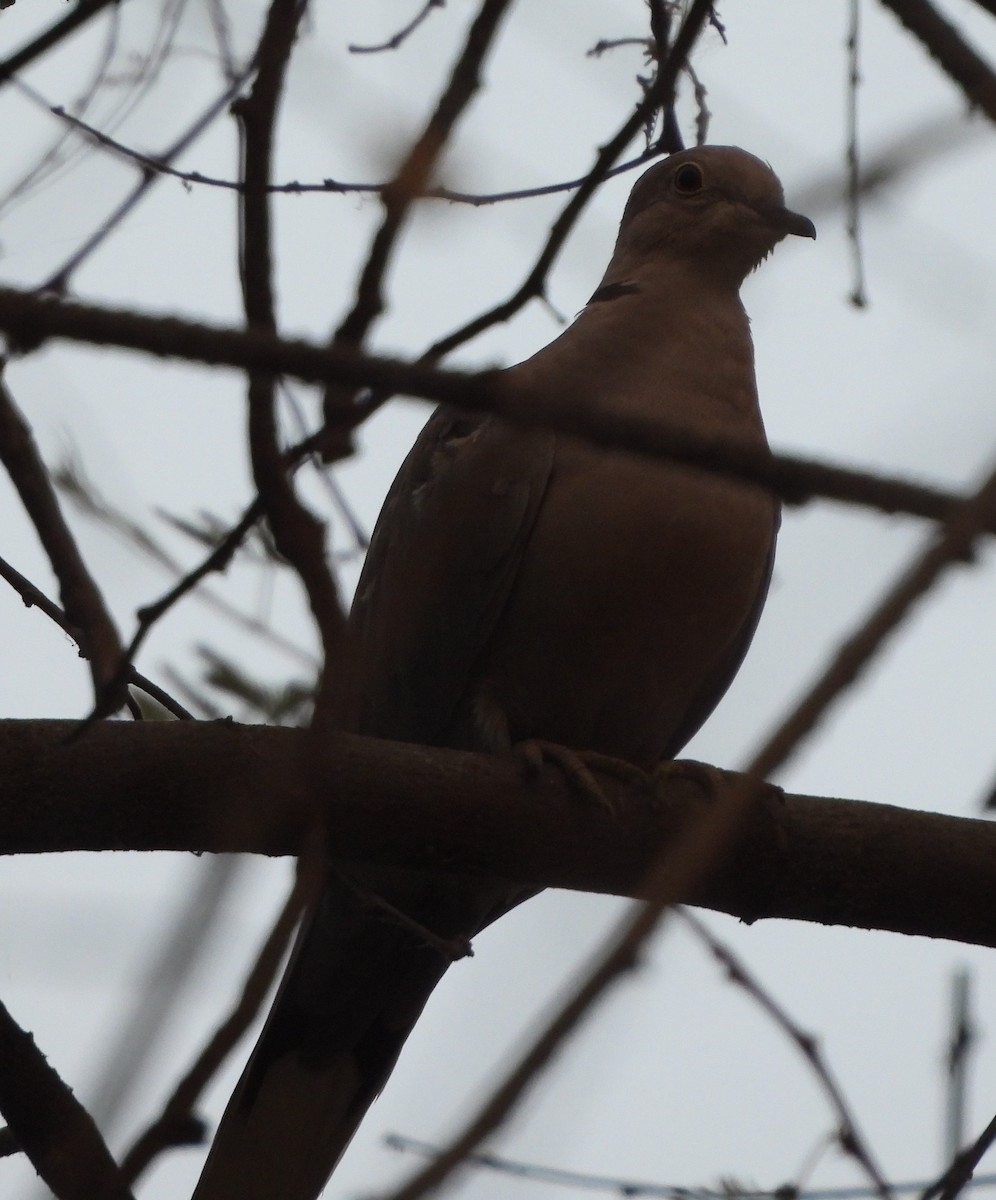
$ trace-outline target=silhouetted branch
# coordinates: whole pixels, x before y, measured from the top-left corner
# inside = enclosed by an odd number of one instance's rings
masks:
[[[682,911],[679,916],[695,933],[724,969],[730,982],[740,987],[763,1011],[797,1049],[826,1097],[838,1121],[836,1140],[843,1153],[852,1157],[873,1182],[878,1196],[888,1197],[891,1190],[872,1158],[866,1138],[860,1131],[855,1118],[840,1086],[832,1074],[816,1036],[802,1029],[786,1010],[754,976],[743,961],[690,912]]]
[[[318,813],[336,857],[453,870],[455,865],[536,885],[639,897],[646,894],[643,878],[656,853],[717,805],[717,796],[680,770],[660,781],[654,795],[626,789],[610,776],[599,779],[616,812],[578,803],[576,794],[555,768],[524,784],[517,760],[335,734],[316,749],[307,731],[219,722],[98,722],[79,741],[64,745],[74,721],[0,721],[0,855],[85,850],[170,850],[295,855]],[[735,914],[747,922],[774,916],[996,946],[996,910],[988,901],[996,889],[996,823],[857,801],[780,794],[772,789],[754,806],[727,863],[680,900]],[[720,796],[732,790],[741,776],[725,772],[716,778]]]
[[[36,607],[63,629],[69,637],[76,641],[82,655],[81,635],[59,606],[52,601],[26,577],[5,560],[0,557],[0,576],[20,595],[26,607]],[[192,714],[156,684],[130,666],[126,681],[143,691],[169,712],[181,719],[190,719]]]
[[[349,44],[350,53],[363,54],[371,54],[399,48],[403,43],[425,20],[433,9],[443,7],[445,0],[425,0],[423,6],[415,16],[391,37],[379,44],[367,45]]]
[[[253,614],[244,611],[221,596],[199,585],[210,572],[225,570],[232,557],[246,542],[240,539],[248,512],[255,509],[257,501],[251,502],[243,516],[233,525],[225,525],[218,517],[209,517],[199,527],[167,513],[160,513],[161,517],[201,545],[209,545],[208,555],[197,567],[186,569],[149,530],[99,492],[93,478],[86,475],[78,462],[68,462],[54,470],[53,479],[58,489],[87,518],[97,523],[103,530],[118,534],[129,548],[136,550],[174,577],[177,581],[167,594],[139,611],[139,622],[146,621],[150,616],[157,620],[183,596],[195,588],[198,600],[214,609],[228,620],[287,654],[311,670],[317,665],[313,655]]]
[[[243,187],[241,195],[241,248],[240,271],[247,326],[252,330],[275,335],[276,317],[273,289],[272,236],[268,191],[271,175],[276,115],[283,89],[286,69],[306,4],[299,0],[272,0],[256,56],[257,74],[251,93],[237,105],[243,148]],[[248,391],[248,433],[254,481],[278,551],[290,562],[304,586],[322,641],[325,666],[341,661],[346,619],[327,558],[324,526],[297,497],[280,443],[276,413],[276,378],[271,372],[250,369]]]
[[[4,85],[20,70],[50,50],[69,35],[113,3],[120,3],[122,0],[78,0],[72,10],[29,43],[0,63],[0,86]]]
[[[383,280],[391,253],[413,202],[420,197],[459,119],[481,84],[480,71],[511,0],[484,0],[471,26],[464,46],[435,109],[420,136],[416,139],[394,179],[382,189],[383,220],[375,235],[358,283],[354,305],[335,333],[332,344],[361,345],[373,321],[383,312]]]
[[[990,66],[963,39],[957,29],[926,0],[882,0],[883,5],[892,10],[906,28],[919,39],[948,76],[960,87],[971,105],[982,110],[992,121],[996,121],[996,76]]]
[[[473,1166],[522,1179],[571,1187],[575,1189],[613,1193],[625,1198],[650,1197],[659,1200],[870,1200],[877,1195],[876,1188],[850,1185],[838,1187],[798,1188],[792,1183],[774,1189],[748,1187],[738,1182],[735,1186],[713,1187],[690,1183],[667,1183],[629,1177],[609,1176],[525,1162],[488,1151],[469,1154],[466,1162]],[[387,1134],[385,1144],[393,1149],[432,1158],[439,1153],[439,1147],[422,1140],[396,1134]],[[929,1185],[925,1180],[904,1180],[890,1183],[890,1189],[895,1196],[910,1196],[924,1191]],[[996,1185],[996,1175],[975,1175],[964,1183],[965,1188],[990,1188]]]
[[[459,372],[320,346],[302,340],[284,339],[270,332],[203,325],[173,317],[152,317],[122,310],[66,302],[55,298],[0,286],[0,324],[18,344],[35,347],[50,337],[140,350],[158,356],[293,376],[307,382],[334,382],[421,397],[462,408],[492,412],[514,422],[557,429],[638,454],[672,458],[767,485],[789,503],[802,503],[815,496],[941,521],[964,497],[935,488],[786,455],[773,455],[720,438],[706,438],[663,422],[580,407],[563,397],[541,396],[503,386],[501,372]],[[341,414],[343,423],[351,421],[348,411]]]
[[[588,174],[553,223],[545,245],[521,285],[509,298],[474,318],[434,344],[422,357],[422,361],[435,361],[493,325],[507,320],[530,300],[543,295],[549,270],[570,232],[599,185],[603,182],[616,160],[645,125],[648,118],[673,96],[677,79],[704,25],[712,13],[712,4],[706,0],[693,0],[665,61],[661,64],[653,91],[647,95],[621,127],[599,150]],[[653,157],[656,152],[652,150],[647,157]]]
[[[126,219],[146,196],[153,185],[169,173],[169,164],[194,143],[229,106],[241,90],[252,69],[247,66],[206,108],[170,146],[152,159],[146,156],[123,154],[141,168],[141,177],[129,193],[100,225],[41,286],[41,290],[61,294],[67,290],[72,275]],[[69,114],[57,109],[56,114],[91,137],[96,143],[118,151],[118,144]]]
[[[0,1003],[0,1109],[10,1129],[37,1172],[59,1200],[134,1200],[131,1193],[91,1118],[35,1045],[33,1035],[21,1029]]]
[[[116,627],[95,581],[85,564],[75,539],[64,518],[47,468],[39,452],[30,427],[17,406],[4,381],[0,378],[0,460],[6,468],[43,546],[59,585],[64,613],[84,656],[90,664],[97,699],[107,695],[106,687],[115,674],[122,650]],[[111,702],[117,708],[122,701],[118,693]]]
[[[122,1160],[121,1171],[128,1183],[133,1184],[161,1151],[179,1144],[189,1144],[198,1131],[197,1142],[203,1140],[203,1124],[194,1116],[194,1108],[204,1090],[256,1017],[271,988],[303,909],[315,890],[313,872],[299,870],[293,887],[246,978],[237,1002],[178,1084],[158,1117],[137,1139]]]
[[[994,1117],[974,1142],[957,1155],[946,1171],[933,1183],[922,1192],[921,1200],[954,1200],[971,1180],[976,1167],[990,1148],[996,1143],[996,1117]]]

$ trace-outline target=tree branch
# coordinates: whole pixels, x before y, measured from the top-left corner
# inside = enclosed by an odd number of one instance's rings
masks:
[[[0,1110],[33,1166],[58,1200],[134,1200],[92,1119],[38,1049],[31,1034],[21,1029],[0,1003]]]
[[[509,420],[556,429],[635,453],[671,458],[721,470],[769,486],[788,502],[798,504],[816,495],[872,507],[888,513],[903,513],[942,521],[963,498],[939,489],[785,455],[776,456],[722,439],[704,438],[656,419],[648,420],[577,406],[568,398],[540,396],[502,386],[502,373],[447,370],[279,337],[271,332],[205,325],[175,317],[152,316],[90,304],[83,305],[0,285],[0,324],[19,345],[34,349],[49,337],[136,350],[162,357],[292,376],[309,383],[334,382],[424,398],[462,408],[493,412]],[[364,414],[361,410],[351,418],[358,422]]]
[[[331,736],[320,758],[306,731],[211,722],[97,723],[82,740],[65,743],[76,724],[70,721],[1,721],[0,726],[0,854],[123,849],[295,854],[316,816],[316,795],[332,850],[338,857],[493,873],[536,885],[635,896],[652,861],[698,816],[717,802],[692,779],[678,774],[660,783],[655,797],[621,789],[614,779],[601,781],[617,812],[583,804],[554,769],[524,784],[514,760],[340,735]],[[772,788],[752,809],[740,840],[719,872],[683,900],[739,916],[747,922],[771,916],[891,931],[996,947],[996,824],[857,801],[781,794]],[[743,777],[728,774],[730,788]]]
[[[114,677],[123,651],[117,630],[98,585],[87,567],[74,537],[63,515],[51,477],[38,449],[31,428],[0,376],[0,460],[6,468],[42,544],[59,584],[64,613],[84,656],[89,662],[94,684],[96,702],[109,701],[108,713],[121,703],[121,695],[104,696],[105,687]]]
[[[884,6],[892,10],[905,27],[918,38],[942,69],[962,91],[971,105],[982,110],[991,121],[996,121],[996,74],[986,61],[962,38],[957,29],[926,0],[881,0]]]

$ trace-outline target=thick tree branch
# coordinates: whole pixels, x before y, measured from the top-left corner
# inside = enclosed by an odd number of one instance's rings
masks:
[[[315,814],[317,794],[331,846],[341,857],[468,869],[514,877],[526,883],[633,896],[652,861],[713,800],[692,779],[678,775],[659,785],[657,798],[621,791],[611,778],[603,784],[617,805],[616,815],[580,801],[554,770],[523,784],[514,761],[336,734],[319,761],[305,731],[216,723],[98,723],[81,740],[66,744],[75,722],[3,720],[0,724],[0,854],[107,849],[240,851],[276,855],[297,853]],[[721,871],[685,900],[736,915],[747,921],[773,916],[890,931],[996,946],[996,826],[986,821],[916,812],[878,804],[776,793],[774,789],[753,808],[740,840]]]

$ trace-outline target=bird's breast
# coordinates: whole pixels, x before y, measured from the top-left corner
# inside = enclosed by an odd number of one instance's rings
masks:
[[[766,589],[776,524],[776,505],[763,490],[706,473],[598,450],[567,441],[560,444],[549,485],[507,605],[487,649],[478,678],[504,710],[513,739],[538,737],[618,756],[649,766],[677,749],[674,739],[700,709],[704,718],[730,682],[749,639]]]

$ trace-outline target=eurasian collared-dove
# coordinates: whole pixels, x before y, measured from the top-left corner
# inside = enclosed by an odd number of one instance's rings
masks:
[[[768,587],[778,520],[778,504],[765,490],[718,475],[613,451],[577,440],[440,409],[430,419],[396,478],[378,521],[351,614],[360,664],[346,725],[361,733],[426,744],[504,752],[528,738],[610,755],[647,770],[678,753],[723,696],[751,640]],[[467,939],[525,895],[503,881],[388,868],[339,869],[333,864],[328,891],[307,922],[277,999],[216,1138],[194,1200],[314,1200],[393,1067],[401,1047],[449,961],[417,932],[420,925],[439,939]],[[786,234],[816,236],[811,221],[786,209],[779,180],[763,162],[737,148],[704,147],[679,153],[648,170],[633,188],[605,277],[580,315],[552,344],[506,373],[506,385],[669,420],[763,444],[748,320],[737,294],[744,279]],[[371,892],[405,915],[403,921],[368,903]]]

